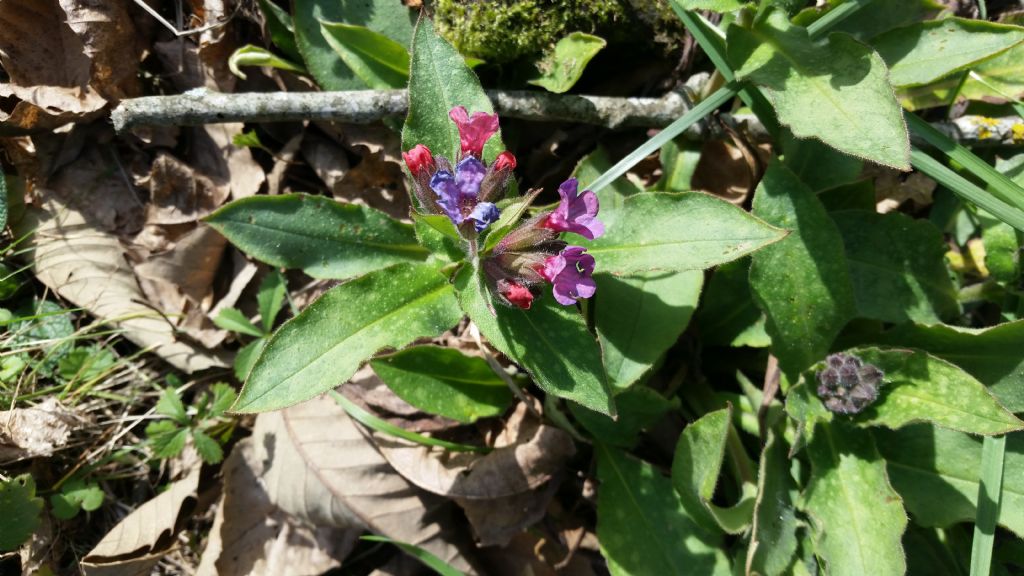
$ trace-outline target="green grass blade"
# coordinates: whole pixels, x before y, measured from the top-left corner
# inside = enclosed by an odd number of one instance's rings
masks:
[[[970,576],[988,576],[991,570],[993,546],[1001,499],[1006,436],[984,437],[982,449],[981,473],[978,497],[977,512],[972,548],[970,572]]]
[[[408,431],[375,416],[337,392],[332,390],[329,394],[352,418],[364,425],[376,431],[423,445],[440,447],[454,452],[471,452],[486,453],[491,451],[488,447],[475,446],[453,443]]]
[[[465,576],[462,572],[452,567],[435,555],[424,549],[414,545],[381,536],[366,535],[361,537],[362,540],[374,542],[380,542],[393,544],[411,556],[412,556],[442,576]]]
[[[1005,202],[1018,207],[1024,207],[1024,189],[1015,183],[1007,176],[998,172],[989,164],[974,154],[970,150],[954,141],[922,119],[914,114],[907,112],[905,116],[909,127],[913,133],[985,182],[991,187],[992,193]]]
[[[860,9],[874,1],[875,0],[850,0],[839,5],[811,24],[807,29],[809,34],[812,39],[816,39],[829,30],[834,26]]]
[[[622,159],[587,187],[591,190],[597,191],[603,188],[621,176],[648,155],[660,149],[662,145],[668,142],[736,96],[740,85],[730,82],[709,96],[653,137]]]
[[[955,172],[939,161],[917,148],[911,148],[911,163],[913,167],[941,184],[963,198],[972,202],[1018,230],[1024,231],[1024,211],[983,190]]]

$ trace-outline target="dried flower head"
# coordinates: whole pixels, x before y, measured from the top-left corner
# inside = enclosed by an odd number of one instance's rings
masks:
[[[818,384],[817,393],[826,407],[832,412],[844,414],[857,414],[877,399],[879,387],[885,374],[878,368],[870,364],[865,364],[859,357],[846,353],[830,354],[826,359],[826,367],[817,373]]]

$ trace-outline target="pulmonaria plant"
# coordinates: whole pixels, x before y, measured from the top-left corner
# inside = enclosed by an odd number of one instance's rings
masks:
[[[830,411],[843,414],[857,414],[877,399],[879,387],[885,374],[874,365],[866,364],[857,356],[843,353],[830,354],[826,359],[826,368],[817,373],[818,383],[817,394]]]
[[[479,255],[488,286],[502,303],[529,310],[543,283],[551,283],[553,298],[561,305],[573,305],[581,298],[590,298],[597,290],[592,276],[596,260],[583,247],[572,245],[561,239],[562,233],[574,233],[592,240],[604,234],[604,225],[597,217],[600,203],[595,193],[586,189],[580,194],[577,179],[571,178],[559,185],[560,202],[555,209],[535,215],[507,234],[487,253]],[[424,212],[447,215],[467,242],[471,259],[476,257],[477,237],[499,218],[501,213],[495,202],[503,196],[517,161],[510,152],[504,151],[488,166],[482,159],[483,146],[499,129],[498,115],[479,112],[470,115],[462,106],[451,109],[449,116],[459,129],[461,149],[453,169],[448,159],[433,155],[425,145],[418,144],[403,155],[414,181],[414,189],[419,209]]]

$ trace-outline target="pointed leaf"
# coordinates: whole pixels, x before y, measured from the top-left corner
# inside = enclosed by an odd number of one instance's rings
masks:
[[[732,24],[728,30],[728,55],[738,78],[751,80],[765,89],[777,112],[781,123],[790,127],[797,138],[816,138],[846,153],[901,170],[910,170],[909,140],[901,109],[888,82],[886,64],[872,49],[843,34],[833,34],[823,41],[812,41],[806,29],[790,23],[784,12],[776,9],[751,30]]]
[[[322,22],[321,26],[324,38],[350,69],[371,89],[391,89],[404,88],[408,81],[409,65],[409,56],[405,46],[383,35],[363,26],[334,22]]]
[[[348,278],[398,263],[421,261],[427,257],[428,251],[417,243],[412,227],[392,219],[383,213],[365,206],[339,203],[329,198],[302,194],[276,196],[256,196],[232,202],[208,217],[206,221],[246,254],[274,266],[301,270],[316,278]]]
[[[884,383],[880,388],[878,400],[855,418],[858,423],[864,425],[877,425],[898,428],[913,422],[927,421],[945,427],[964,432],[987,435],[1000,434],[1022,429],[1024,424],[999,404],[995,397],[978,381],[955,365],[920,351],[865,348],[850,351],[865,362],[876,366],[884,372]]]
[[[749,282],[749,270],[750,260],[746,259],[725,264],[716,268],[704,292],[702,303],[697,312],[696,319],[702,339],[707,344],[718,346],[749,347],[760,348],[770,346],[771,340],[765,331],[766,317],[756,305],[753,299]]]
[[[432,337],[458,322],[461,315],[450,284],[434,265],[398,265],[374,272],[331,289],[298,315],[281,326],[268,342],[249,375],[232,410],[236,412],[257,412],[278,409],[300,402],[344,383],[369,356],[384,348],[403,346],[420,337]]]
[[[896,87],[902,87],[926,84],[970,67],[974,64],[994,56],[1024,41],[1024,28],[996,23],[958,18],[946,18],[917,23],[890,31],[871,40],[872,45],[889,66],[891,84]]]
[[[672,482],[688,515],[707,530],[714,532],[720,527],[709,509],[710,502],[714,494],[718,481],[725,452],[727,438],[731,424],[732,411],[730,407],[706,414],[686,427],[681,434],[676,446],[672,466]]]
[[[797,549],[797,534],[798,522],[790,492],[796,488],[790,472],[790,463],[787,456],[785,443],[774,430],[769,429],[768,437],[761,454],[758,476],[757,501],[755,508],[749,558],[749,565],[751,572],[772,576],[780,576],[789,568]]]
[[[763,222],[731,204],[706,194],[692,192],[688,193],[643,193],[627,197],[612,223],[606,223],[606,234],[593,241],[579,241],[597,261],[597,272],[606,272],[617,275],[627,275],[651,271],[673,272],[703,269],[734,260],[783,238],[786,233]]]
[[[257,295],[257,300],[263,328],[268,333],[272,330],[274,322],[283,304],[287,290],[286,278],[277,270],[272,270],[261,283]]]
[[[540,86],[554,93],[563,93],[572,88],[582,75],[586,66],[595,55],[608,44],[600,37],[582,32],[575,31],[562,38],[554,45],[553,49],[544,55],[536,64],[539,74],[537,78],[527,80],[529,84]]]
[[[455,284],[462,307],[492,345],[525,368],[543,390],[553,395],[571,400],[593,410],[606,414],[614,414],[613,402],[602,364],[601,350],[576,308],[558,305],[549,294],[537,299],[530,310],[515,309],[493,301],[479,274],[469,266],[465,266],[456,277]]]
[[[755,253],[752,257],[750,276],[751,289],[767,317],[766,329],[772,340],[772,351],[779,360],[780,366],[793,380],[802,371],[822,358],[829,352],[832,342],[846,323],[856,315],[853,288],[844,254],[843,241],[835,225],[814,193],[780,162],[773,160],[757,189],[753,204],[753,213],[767,223],[793,231],[786,238]]]
[[[223,308],[213,320],[215,325],[225,330],[257,337],[263,336],[264,332],[250,321],[242,312],[235,308]]]
[[[667,399],[657,391],[645,386],[635,386],[615,396],[615,406],[617,414],[614,420],[608,416],[573,404],[569,404],[570,411],[574,417],[592,437],[608,445],[631,450],[638,443],[641,432],[659,423],[668,411],[679,408],[680,402],[678,398]]]
[[[216,464],[221,462],[224,457],[223,450],[217,441],[205,432],[199,429],[192,429],[192,436],[194,445],[196,449],[203,461],[209,464]]]
[[[295,42],[294,25],[290,14],[284,9],[280,7],[272,0],[259,0],[260,9],[264,16],[267,28],[274,45],[281,49],[287,56],[295,61],[301,61],[302,59]]]
[[[673,489],[671,482],[647,463],[635,459],[615,448],[596,442],[599,481],[597,535],[610,572],[614,575],[659,574],[730,574],[728,561],[719,548],[720,538],[704,531],[688,515]]]
[[[881,457],[869,432],[855,428],[838,421],[820,425],[808,447],[812,470],[810,482],[803,495],[803,508],[811,517],[816,553],[825,563],[831,576],[902,575],[906,570],[901,540],[907,521],[901,498],[890,486],[884,461]]]
[[[483,358],[467,356],[454,349],[431,346],[417,346],[392,355],[381,357],[370,362],[373,370],[392,391],[408,403],[429,413],[445,416],[461,422],[471,423],[478,419],[498,415],[505,411],[512,399],[511,391],[503,380],[494,372]]]
[[[604,354],[604,364],[611,386],[617,390],[624,390],[640,380],[662,357],[675,342],[686,328],[698,302],[703,281],[703,271],[690,271],[671,273],[650,272],[634,276],[620,278],[607,274],[599,274],[594,277],[598,287],[594,300],[596,329]]]
[[[449,111],[456,106],[464,106],[470,114],[477,111],[492,113],[493,108],[474,73],[469,69],[461,55],[446,41],[435,33],[433,22],[424,16],[417,25],[414,34],[409,87],[409,110],[402,133],[402,149],[407,150],[418,144],[425,144],[434,154],[454,159],[460,151],[460,141],[457,126],[448,118]],[[484,158],[491,161],[503,148],[500,131],[485,144]]]

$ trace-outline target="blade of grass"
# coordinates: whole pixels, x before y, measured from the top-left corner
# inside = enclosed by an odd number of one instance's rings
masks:
[[[939,161],[917,148],[911,148],[911,163],[913,167],[941,184],[963,198],[972,202],[1018,230],[1024,231],[1024,211],[1003,201],[994,195],[986,192],[955,172]]]
[[[816,39],[840,22],[853,14],[858,10],[873,2],[875,0],[850,0],[837,6],[807,27],[808,33],[812,39]]]
[[[364,425],[376,431],[410,441],[421,445],[441,447],[451,451],[460,452],[471,452],[486,453],[491,451],[486,447],[466,445],[449,442],[408,431],[375,416],[354,403],[339,393],[333,390],[328,393],[352,418]]]
[[[406,553],[415,558],[442,576],[465,576],[462,572],[452,567],[435,555],[424,549],[417,546],[382,536],[367,535],[360,538],[365,541],[388,543],[392,544],[396,546]]]
[[[985,437],[982,446],[981,473],[977,504],[977,513],[973,538],[970,571],[970,576],[989,576],[991,569],[993,544],[999,513],[1002,492],[1001,487],[1004,469],[1005,435],[996,437]]]
[[[991,187],[992,193],[997,196],[1003,201],[1018,207],[1024,207],[1024,189],[1015,183],[1008,177],[996,171],[994,167],[977,156],[965,147],[957,143],[916,115],[909,112],[905,112],[907,123],[912,132],[975,175]]]

